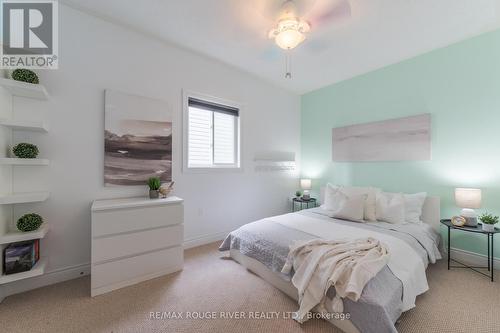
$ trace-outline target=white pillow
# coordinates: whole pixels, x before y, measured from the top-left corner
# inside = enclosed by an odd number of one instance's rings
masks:
[[[382,221],[390,223],[405,223],[405,204],[404,195],[401,193],[396,193],[378,192],[376,200],[376,216],[378,221]]]
[[[340,191],[340,189],[334,190],[336,189],[330,187],[328,197],[328,204],[326,198],[326,191],[325,194],[325,204],[320,207],[326,210],[328,216],[330,217],[348,220],[358,222],[363,222],[365,202],[366,200],[366,195],[348,196]]]
[[[409,194],[404,194],[405,208],[405,221],[412,223],[420,223],[421,221],[420,216],[421,218],[424,203],[427,196],[427,192],[419,192],[421,193]]]
[[[356,222],[364,222],[364,210],[366,199],[366,195],[360,195],[348,197],[342,193],[338,193],[346,198],[342,200],[337,211],[335,211],[331,217],[348,220]]]
[[[371,187],[340,187],[340,191],[341,191],[349,197],[353,196],[366,195],[366,198],[364,210],[364,220],[371,221],[377,221],[376,212],[376,197],[377,193],[381,192],[380,189],[375,188]]]
[[[337,210],[339,205],[337,194],[339,189],[339,187],[328,183],[325,188],[323,203],[320,207],[324,209],[324,210],[331,211]]]

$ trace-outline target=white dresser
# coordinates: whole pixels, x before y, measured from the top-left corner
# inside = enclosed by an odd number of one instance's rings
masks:
[[[169,197],[165,199],[133,198],[102,200],[95,200],[92,205],[91,295],[94,296],[166,274],[181,270],[183,265],[183,200],[177,197]]]

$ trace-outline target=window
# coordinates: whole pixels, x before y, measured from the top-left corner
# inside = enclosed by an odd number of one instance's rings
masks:
[[[184,116],[185,140],[184,152],[185,152],[184,162],[186,169],[221,168],[240,168],[239,155],[239,132],[240,108],[231,103],[204,97],[195,97],[190,94],[187,98],[186,108]]]

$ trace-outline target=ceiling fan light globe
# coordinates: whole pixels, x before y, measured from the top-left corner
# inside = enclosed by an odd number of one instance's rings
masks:
[[[287,50],[292,49],[299,45],[300,43],[304,41],[305,37],[302,33],[296,30],[290,29],[279,32],[276,36],[275,39],[276,44],[281,48]]]

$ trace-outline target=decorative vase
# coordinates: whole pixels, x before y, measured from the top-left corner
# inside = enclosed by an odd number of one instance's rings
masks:
[[[482,223],[482,227],[483,231],[489,232],[493,232],[495,229],[495,228],[494,224],[488,224]]]
[[[150,189],[149,194],[150,199],[158,199],[159,197],[159,191],[157,190],[151,190]]]
[[[161,198],[165,198],[169,195],[173,188],[173,182],[171,182],[170,185],[163,184],[158,191],[161,197]]]

